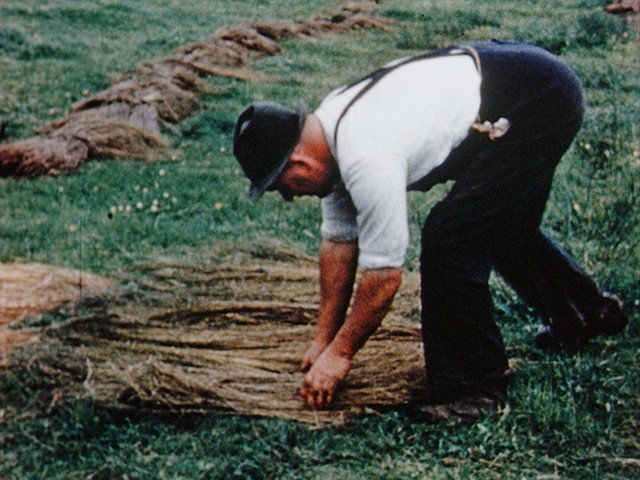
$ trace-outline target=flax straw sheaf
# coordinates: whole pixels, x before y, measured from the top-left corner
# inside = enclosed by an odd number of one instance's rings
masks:
[[[0,145],[0,178],[8,176],[30,178],[45,174],[54,175],[74,170],[90,159],[117,156],[153,160],[161,157],[168,144],[161,134],[161,126],[178,123],[204,106],[199,97],[204,93],[216,93],[203,78],[211,76],[231,77],[246,81],[260,79],[259,75],[247,69],[247,62],[255,57],[279,55],[281,48],[276,42],[290,37],[316,36],[331,32],[340,33],[363,28],[387,29],[387,23],[373,12],[373,2],[361,1],[342,5],[337,12],[327,17],[318,17],[307,20],[270,23],[260,23],[223,27],[208,40],[193,43],[178,49],[170,56],[156,61],[145,62],[132,72],[117,79],[111,87],[73,105],[68,116],[55,121],[41,129],[41,136],[18,142]]]
[[[0,325],[6,325],[14,321],[19,321],[37,314],[56,309],[66,302],[77,302],[84,297],[103,295],[114,286],[116,282],[100,276],[81,271],[62,268],[49,265],[32,263],[28,264],[10,264],[0,263]]]
[[[10,351],[21,345],[37,341],[42,329],[34,328],[14,329],[10,327],[30,317],[56,310],[69,303],[77,303],[83,299],[105,295],[116,283],[103,277],[84,272],[41,264],[0,264],[0,372],[8,366],[7,358]]]
[[[419,327],[416,322],[406,319],[417,303],[415,279],[409,278],[398,300],[398,307],[355,358],[353,368],[331,411],[316,412],[309,410],[297,396],[303,375],[299,372],[300,361],[313,336],[317,301],[317,277],[315,261],[284,250],[272,251],[269,259],[256,250],[240,255],[236,251],[223,262],[168,260],[140,266],[142,277],[137,287],[145,293],[136,302],[116,303],[82,318],[71,319],[29,352],[32,366],[50,378],[58,399],[73,399],[89,394],[100,404],[110,409],[161,412],[168,414],[203,412],[213,409],[231,413],[286,418],[317,425],[340,425],[364,411],[391,408],[410,403],[418,394],[423,378],[423,361]]]

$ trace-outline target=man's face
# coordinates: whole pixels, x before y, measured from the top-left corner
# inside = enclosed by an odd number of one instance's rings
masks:
[[[292,165],[288,165],[283,172],[274,186],[273,189],[278,191],[282,197],[285,201],[289,202],[293,200],[295,196],[301,195],[295,187],[294,179],[294,175],[291,171],[292,169]]]
[[[323,164],[294,161],[290,161],[273,188],[273,190],[277,190],[285,201],[292,201],[295,197],[308,195],[322,197],[326,196],[333,190],[334,182],[331,174]]]

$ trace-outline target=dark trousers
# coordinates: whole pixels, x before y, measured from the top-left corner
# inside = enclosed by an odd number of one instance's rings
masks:
[[[500,332],[494,321],[492,303],[488,283],[491,270],[499,272],[525,300],[545,317],[567,329],[578,328],[582,317],[603,299],[598,288],[574,260],[539,229],[552,183],[555,168],[579,129],[584,109],[581,85],[574,73],[554,56],[539,48],[515,43],[485,42],[473,45],[479,53],[482,75],[480,119],[494,122],[502,117],[507,118],[512,126],[502,138],[490,140],[487,135],[472,131],[462,144],[454,150],[444,164],[416,187],[424,189],[442,180],[454,179],[455,183],[446,198],[434,207],[425,221],[422,233],[421,269],[422,285],[422,328],[427,376],[430,385],[441,393],[465,386],[506,388],[504,380],[508,367],[507,357]]]

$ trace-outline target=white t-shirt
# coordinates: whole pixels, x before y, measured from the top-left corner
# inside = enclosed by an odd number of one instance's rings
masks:
[[[322,125],[331,151],[339,166],[341,181],[330,195],[322,199],[323,220],[321,230],[323,238],[340,241],[359,239],[359,267],[366,269],[403,266],[408,244],[407,186],[421,179],[446,159],[449,154],[466,136],[479,111],[481,78],[471,57],[467,55],[453,55],[410,62],[390,72],[353,104],[340,123],[336,141],[334,134],[336,123],[347,104],[369,81],[362,82],[346,90],[339,88],[326,97],[314,113]]]

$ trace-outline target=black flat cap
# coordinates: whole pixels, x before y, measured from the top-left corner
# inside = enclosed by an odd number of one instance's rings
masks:
[[[251,182],[249,195],[252,200],[257,200],[277,182],[299,140],[307,113],[305,105],[300,101],[298,112],[273,102],[254,102],[240,114],[236,123],[233,142],[233,153],[245,174]]]

